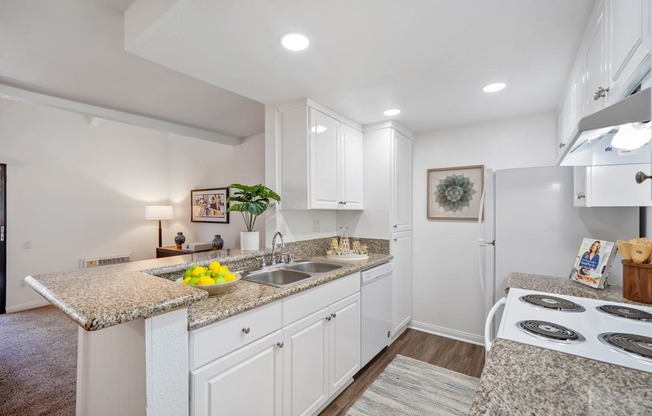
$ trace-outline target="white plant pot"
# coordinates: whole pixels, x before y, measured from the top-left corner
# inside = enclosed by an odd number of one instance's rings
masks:
[[[241,250],[246,251],[244,250],[250,251],[259,250],[259,231],[253,231],[251,232],[241,232],[240,234]]]

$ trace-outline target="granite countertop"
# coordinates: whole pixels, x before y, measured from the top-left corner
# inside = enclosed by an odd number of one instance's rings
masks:
[[[540,415],[608,415],[613,416],[652,415],[652,373],[640,371],[508,340],[497,338],[493,344],[485,364],[478,389],[468,415],[513,415],[517,414]],[[622,287],[611,286],[603,290],[592,289],[565,278],[518,273],[510,273],[507,286],[558,294],[638,304],[622,298]]]
[[[348,263],[342,268],[331,272],[320,274],[284,288],[279,288],[247,281],[240,280],[231,291],[221,295],[209,297],[207,292],[201,289],[183,286],[173,281],[158,276],[182,272],[192,263],[207,264],[214,259],[227,264],[235,271],[255,267],[257,257],[272,254],[270,249],[253,252],[243,252],[239,250],[226,250],[132,262],[119,265],[29,276],[24,279],[26,283],[86,330],[98,330],[140,318],[146,318],[178,308],[188,307],[188,330],[196,329],[265,304],[373,266],[389,261],[392,257],[386,254],[369,254],[369,259]],[[302,258],[313,258],[319,260],[326,260],[325,256],[315,256],[321,245],[308,243],[296,244],[293,251]]]
[[[604,415],[615,416],[652,415],[652,374],[520,343],[498,338],[493,344],[482,374],[479,386],[468,415],[554,415],[593,416]]]

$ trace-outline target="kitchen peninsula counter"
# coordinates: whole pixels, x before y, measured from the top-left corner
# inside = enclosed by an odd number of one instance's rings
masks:
[[[389,261],[392,257],[386,254],[369,254],[369,259],[346,263],[342,269],[320,274],[284,288],[280,288],[243,280],[239,281],[232,290],[224,294],[209,297],[205,290],[183,286],[173,281],[192,263],[207,264],[213,259],[229,265],[232,271],[255,267],[257,257],[271,254],[271,250],[252,252],[243,252],[239,250],[223,250],[216,252],[204,252],[196,254],[140,261],[118,265],[31,276],[25,278],[26,283],[67,315],[85,330],[92,331],[110,327],[141,318],[147,318],[179,308],[188,307],[188,330],[193,330],[350,274]],[[296,252],[304,258],[328,261],[324,256],[315,256],[315,250],[306,249],[305,244],[294,243],[297,247]]]
[[[478,389],[468,415],[515,415],[519,414],[538,415],[585,415],[589,416],[608,415],[613,416],[652,415],[652,373],[634,370],[624,367],[499,338],[493,344],[487,358]],[[508,280],[508,287],[618,302],[636,303],[622,298],[622,287],[611,286],[604,290],[595,290],[565,278],[517,273],[511,273]]]

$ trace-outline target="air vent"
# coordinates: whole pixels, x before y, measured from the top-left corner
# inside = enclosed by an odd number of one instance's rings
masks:
[[[130,255],[118,255],[120,256],[100,257],[96,258],[92,258],[80,259],[80,268],[88,268],[108,265],[112,265],[130,262]]]

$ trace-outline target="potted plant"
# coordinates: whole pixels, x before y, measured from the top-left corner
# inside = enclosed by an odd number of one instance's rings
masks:
[[[241,232],[241,250],[259,250],[259,232],[253,230],[257,217],[265,212],[269,207],[271,200],[280,201],[280,196],[270,189],[261,184],[249,186],[240,184],[231,184],[229,187],[237,190],[227,200],[230,204],[227,210],[229,213],[234,211],[241,212],[247,231],[248,232]]]

